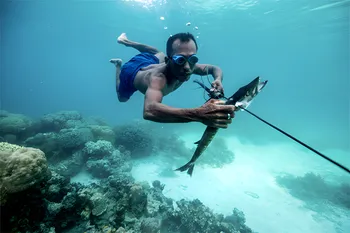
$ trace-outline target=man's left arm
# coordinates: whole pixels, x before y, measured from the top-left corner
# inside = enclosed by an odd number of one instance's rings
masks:
[[[222,93],[224,93],[223,84],[222,86],[223,77],[223,73],[220,67],[208,64],[196,64],[194,68],[193,74],[201,75],[207,75],[209,74],[213,76],[214,80],[211,84],[213,88]]]
[[[206,64],[196,64],[194,68],[193,74],[202,75],[200,76],[209,74],[213,76],[214,80],[217,80],[221,82],[223,81],[223,73],[220,67],[214,65]]]

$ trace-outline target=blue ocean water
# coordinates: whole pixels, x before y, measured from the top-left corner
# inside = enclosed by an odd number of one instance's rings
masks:
[[[200,62],[219,65],[223,69],[225,90],[232,93],[239,87],[256,76],[270,80],[264,95],[263,93],[250,108],[261,116],[315,146],[322,148],[339,148],[349,151],[349,45],[348,41],[349,29],[349,1],[221,1],[125,1],[3,1],[1,7],[2,16],[1,25],[1,89],[2,109],[37,116],[50,112],[65,109],[75,109],[89,115],[99,115],[114,123],[120,123],[136,118],[142,118],[142,96],[136,94],[128,104],[118,104],[113,84],[114,70],[108,60],[116,56],[128,61],[138,51],[116,44],[116,36],[125,31],[130,39],[152,45],[165,51],[165,43],[169,35],[182,31],[189,31],[198,36]],[[283,140],[278,134],[247,115],[237,120],[231,133],[252,139]],[[195,83],[189,83],[164,100],[167,104],[180,107],[194,107],[204,103],[202,91],[196,89]],[[186,26],[186,22],[191,22],[191,26]],[[120,114],[121,108],[125,114]]]
[[[198,55],[201,63],[215,64],[221,67],[224,73],[223,85],[226,93],[233,93],[241,86],[258,76],[269,81],[265,89],[249,107],[251,111],[350,168],[350,91],[349,23],[350,0],[317,0],[303,1],[275,0],[251,1],[231,0],[191,0],[79,1],[1,1],[1,43],[0,84],[1,110],[22,114],[35,118],[46,114],[64,110],[76,110],[86,116],[96,116],[104,118],[111,125],[128,123],[136,119],[142,119],[143,96],[136,92],[128,103],[119,103],[115,91],[115,67],[108,62],[111,58],[129,59],[138,52],[116,43],[116,39],[123,31],[132,40],[152,45],[164,51],[166,42],[169,36],[178,32],[191,32],[196,36],[199,46]],[[241,146],[237,154],[249,151],[261,154],[264,158],[259,165],[281,170],[304,165],[300,160],[303,155],[316,164],[321,164],[320,172],[326,167],[338,174],[345,175],[340,170],[298,144],[244,112],[239,112],[229,128],[218,133],[224,138],[235,138],[241,142],[230,142],[232,146]],[[176,107],[196,107],[204,104],[203,93],[193,82],[189,82],[164,99],[164,103]],[[185,139],[193,140],[203,132],[204,125],[196,123],[183,124],[167,124],[163,126],[167,131],[183,134]],[[261,232],[283,232],[279,227],[270,224],[270,229],[261,225]],[[344,220],[337,230],[327,232],[344,232],[350,224]],[[316,232],[306,227],[285,232]],[[257,228],[264,222],[260,219],[252,223]],[[307,165],[300,170],[307,171]],[[204,178],[198,180],[200,186]],[[332,226],[326,229],[337,229]],[[205,200],[205,196],[197,195]],[[250,144],[245,147],[240,144]]]

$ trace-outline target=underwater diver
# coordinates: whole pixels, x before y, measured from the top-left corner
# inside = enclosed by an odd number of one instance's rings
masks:
[[[222,84],[223,76],[222,70],[217,66],[206,64],[198,64],[198,58],[196,54],[198,49],[197,43],[194,37],[191,33],[178,33],[169,37],[166,46],[166,54],[153,47],[129,40],[124,32],[117,39],[118,43],[137,50],[141,53],[133,57],[122,66],[122,59],[112,59],[109,61],[116,66],[116,89],[119,101],[124,102],[128,101],[135,91],[139,91],[145,95],[143,110],[143,117],[144,119],[162,123],[175,123],[200,122],[208,126],[219,128],[226,128],[231,124],[235,109],[235,105],[223,105],[225,101],[212,99],[200,107],[194,108],[176,108],[168,106],[162,103],[163,97],[174,91],[190,78],[191,74],[204,75],[210,74],[215,79],[212,83],[212,88],[220,92],[224,92]]]

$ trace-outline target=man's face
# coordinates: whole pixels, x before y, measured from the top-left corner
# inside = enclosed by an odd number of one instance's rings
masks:
[[[178,39],[174,41],[173,46],[173,51],[172,55],[169,59],[169,63],[171,72],[174,77],[178,80],[182,82],[187,81],[194,70],[195,64],[198,60],[195,56],[191,56],[196,54],[197,50],[196,51],[196,46],[193,40],[191,40],[187,42],[182,42]]]

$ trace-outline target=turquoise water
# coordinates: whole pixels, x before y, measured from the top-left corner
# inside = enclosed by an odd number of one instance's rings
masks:
[[[75,109],[89,115],[101,115],[111,122],[118,123],[141,117],[142,96],[136,94],[129,104],[123,105],[117,102],[113,86],[114,68],[107,62],[110,58],[119,57],[126,61],[138,52],[115,43],[116,37],[125,31],[131,40],[144,42],[165,51],[165,43],[169,35],[181,31],[189,31],[198,36],[200,62],[219,65],[223,69],[225,90],[233,92],[239,87],[258,75],[270,81],[266,90],[251,107],[257,114],[315,146],[323,149],[332,148],[339,148],[349,151],[349,60],[348,45],[349,25],[349,1],[204,1],[173,1],[169,2],[155,1],[68,1],[61,2],[22,1],[5,1],[2,5],[2,51],[1,55],[2,97],[2,107],[10,111],[27,113],[35,116],[63,109]],[[257,140],[285,140],[276,133],[249,116],[238,118],[231,133]],[[189,83],[164,100],[166,104],[182,107],[194,107],[203,103],[202,93],[193,83]],[[119,114],[121,108],[127,110],[124,115]],[[191,26],[186,26],[186,22],[191,22]]]
[[[136,92],[128,103],[118,103],[114,85],[115,69],[108,61],[112,58],[130,59],[137,51],[116,43],[116,39],[123,31],[132,40],[152,45],[164,51],[166,41],[170,35],[180,32],[191,32],[196,36],[199,47],[198,54],[201,63],[208,63],[220,66],[225,74],[223,83],[226,94],[234,93],[238,88],[258,76],[269,81],[264,90],[249,107],[251,111],[344,165],[350,167],[350,96],[349,19],[350,1],[312,0],[308,1],[270,0],[258,1],[222,0],[164,1],[150,0],[116,1],[1,1],[1,110],[37,118],[45,114],[66,110],[75,110],[86,116],[97,116],[103,118],[111,125],[128,123],[136,119],[142,119],[143,96]],[[246,213],[247,225],[259,232],[344,232],[350,228],[350,209],[339,210],[335,216],[313,209],[302,209],[304,200],[290,194],[275,183],[274,176],[283,172],[299,176],[309,172],[320,174],[327,179],[350,182],[350,176],[318,156],[244,112],[238,112],[230,128],[219,131],[219,137],[223,138],[231,151],[235,152],[236,162],[220,169],[196,167],[195,176],[190,179],[184,174],[174,178],[162,178],[157,172],[163,161],[151,158],[138,162],[133,171],[135,179],[151,181],[158,178],[168,186],[167,194],[174,199],[184,198],[198,198],[215,211],[227,214],[236,206]],[[196,107],[204,104],[203,93],[194,83],[189,82],[164,99],[164,103],[176,107]],[[191,149],[204,130],[204,126],[198,123],[162,125],[164,134],[177,133]],[[210,190],[206,189],[209,182],[212,186]]]

